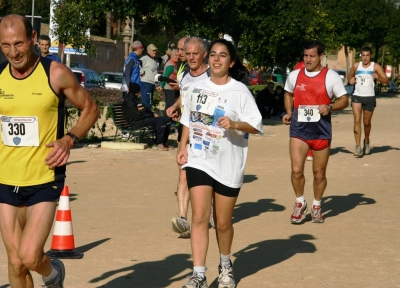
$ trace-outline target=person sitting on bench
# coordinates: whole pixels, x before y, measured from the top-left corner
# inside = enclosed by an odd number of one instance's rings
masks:
[[[171,121],[169,117],[165,117],[159,116],[152,112],[147,110],[143,104],[140,98],[140,86],[134,82],[129,83],[129,91],[128,95],[124,99],[122,106],[122,111],[125,118],[130,127],[135,130],[143,127],[150,126],[154,127],[155,131],[156,139],[155,138],[156,145],[153,146],[153,148],[161,151],[167,151],[174,148],[168,145],[168,140],[170,129]]]

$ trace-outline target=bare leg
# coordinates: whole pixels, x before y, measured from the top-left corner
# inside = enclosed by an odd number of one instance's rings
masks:
[[[323,150],[317,151],[313,151],[313,169],[314,179],[313,183],[314,193],[314,199],[320,201],[322,198],[324,192],[327,185],[326,170],[329,158],[330,148],[330,146],[329,146]]]
[[[289,147],[292,167],[291,180],[294,190],[296,197],[301,197],[304,193],[305,180],[304,173],[304,169],[305,161],[309,147],[308,144],[301,140],[296,138],[290,138]]]
[[[196,186],[190,189],[190,198],[192,210],[192,218],[191,241],[193,264],[195,266],[205,266],[206,259],[209,241],[209,221],[211,210],[211,205],[213,190],[212,186]]]
[[[7,252],[8,257],[9,279],[11,287],[33,287],[33,281],[29,270],[34,271],[41,275],[49,275],[52,269],[50,259],[44,254],[43,249],[51,229],[54,218],[56,206],[56,202],[43,202],[29,207],[17,207],[6,204],[0,203],[0,229]]]
[[[186,172],[186,171],[181,169],[181,166],[179,166],[179,177],[177,191],[177,198],[178,202],[179,216],[182,217],[187,218],[189,202],[189,193],[187,185]]]
[[[361,126],[362,108],[362,104],[360,103],[356,103],[352,102],[352,107],[354,119],[354,133],[355,141],[357,146],[360,146],[361,138]]]
[[[371,120],[373,115],[373,111],[371,111],[363,110],[363,117],[364,127],[365,141],[368,142],[369,140],[371,128]]]
[[[231,249],[234,233],[234,229],[232,223],[232,217],[237,198],[238,197],[228,197],[215,193],[214,202],[215,207],[216,223],[216,235],[219,248],[221,254],[225,255],[229,255],[231,253]]]

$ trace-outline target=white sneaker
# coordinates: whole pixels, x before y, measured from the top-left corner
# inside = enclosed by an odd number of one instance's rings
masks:
[[[234,280],[232,264],[231,262],[231,266],[227,268],[220,265],[219,264],[218,271],[219,269],[218,284],[218,288],[235,288],[236,286],[235,280]]]

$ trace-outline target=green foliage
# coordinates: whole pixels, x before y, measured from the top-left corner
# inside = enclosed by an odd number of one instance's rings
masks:
[[[0,0],[0,16],[4,16],[10,14],[18,14],[23,16],[32,14],[32,0],[22,0],[18,1],[12,0]],[[34,11],[35,16],[42,16],[42,23],[49,23],[50,9],[49,10],[50,4],[50,0],[35,0],[35,4]]]
[[[100,110],[100,114],[99,118],[96,122],[92,128],[88,133],[82,140],[83,142],[88,141],[94,141],[99,139],[98,134],[100,134],[100,139],[104,139],[104,134],[114,129],[114,126],[107,126],[107,120],[111,118],[111,112],[108,108],[109,105],[115,103],[122,102],[121,91],[116,89],[92,88],[87,90],[98,106]],[[78,119],[81,114],[81,110],[74,106],[73,106],[68,100],[66,104],[67,108],[67,121],[66,126],[68,131],[74,126]]]
[[[250,91],[253,95],[254,96],[256,96],[259,92],[265,88],[266,88],[267,85],[250,85],[252,86],[247,86]]]
[[[60,2],[53,0],[54,10],[54,21],[57,25],[50,33],[60,40],[59,41],[65,45],[69,45],[81,52],[85,51],[90,56],[94,56],[96,52],[96,48],[92,43],[90,38],[87,34],[88,29],[97,22],[96,11],[92,10],[90,3],[92,1],[76,0],[64,0]]]

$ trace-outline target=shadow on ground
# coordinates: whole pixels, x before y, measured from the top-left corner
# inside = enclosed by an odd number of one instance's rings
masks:
[[[375,199],[364,197],[363,198],[364,194],[358,193],[353,193],[346,196],[337,196],[339,195],[333,196],[323,197],[322,202],[322,208],[323,216],[325,220],[328,218],[337,216],[341,214],[349,211],[356,208],[357,206],[364,205],[370,205],[376,203]],[[311,215],[312,214],[308,213],[305,218],[305,219],[300,225],[305,223],[311,221]]]
[[[187,269],[192,269],[191,255],[187,254],[176,254],[167,257],[164,260],[138,263],[128,267],[109,271],[98,277],[90,280],[90,283],[94,283],[105,280],[118,274],[117,278],[111,280],[106,284],[96,287],[108,287],[112,288],[123,287],[166,287],[177,281],[181,281],[190,275],[174,277]],[[138,261],[135,258],[132,262]]]
[[[243,183],[250,183],[258,179],[259,178],[255,175],[244,175]]]
[[[307,234],[298,234],[292,236],[288,239],[281,239],[267,240],[252,244],[241,250],[233,254],[236,258],[235,262],[233,264],[236,283],[239,284],[242,279],[250,276],[264,269],[282,262],[299,253],[313,253],[317,250],[314,244],[306,241],[311,240],[315,240],[314,236]],[[215,279],[209,287],[218,287],[217,279]]]
[[[79,252],[84,253],[98,246],[111,239],[112,238],[104,238],[104,239],[81,246],[76,248]]]
[[[371,149],[371,151],[369,155],[373,154],[386,152],[390,150],[395,150],[399,151],[400,149],[400,148],[389,146],[372,146]],[[343,153],[349,154],[353,154],[355,152],[353,151],[348,151],[350,150],[343,148],[345,147],[333,147],[335,148],[331,148],[330,153],[331,156],[336,154],[340,152]],[[357,158],[362,158],[360,157],[359,157]]]
[[[353,193],[346,196],[333,196],[323,197],[322,204],[323,202],[323,215],[325,219],[331,217],[337,216],[341,214],[349,211],[356,208],[357,206],[364,205],[370,205],[376,203],[375,199],[364,197],[363,198],[364,194],[358,193]]]
[[[237,223],[243,220],[258,216],[263,213],[268,212],[273,212],[284,211],[285,207],[281,205],[273,203],[276,199],[261,199],[256,202],[249,202],[241,203],[236,205],[234,210],[232,222]]]

